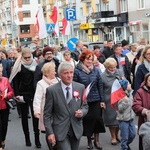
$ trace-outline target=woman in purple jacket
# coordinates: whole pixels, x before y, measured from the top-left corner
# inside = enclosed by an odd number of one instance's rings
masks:
[[[139,129],[141,125],[145,122],[146,115],[147,115],[150,109],[150,100],[149,102],[150,98],[150,73],[146,74],[144,81],[141,85],[140,89],[137,91],[134,97],[133,107],[132,105],[132,107],[135,113],[139,116],[138,119],[138,129]],[[143,150],[142,142],[142,138],[140,136],[139,138],[139,150]]]

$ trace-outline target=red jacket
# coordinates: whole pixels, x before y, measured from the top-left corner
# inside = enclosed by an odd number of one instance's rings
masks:
[[[8,108],[7,107],[6,101],[13,97],[14,93],[14,92],[9,82],[8,78],[4,77],[0,77],[0,110]],[[7,98],[4,98],[5,94],[7,94]]]
[[[145,108],[149,110],[150,110],[150,89],[149,89],[146,87],[144,81],[141,85],[140,89],[137,91],[134,97],[134,99],[132,107],[135,113],[139,116],[138,123],[138,129],[145,121],[145,117],[146,116],[142,115],[142,110]]]

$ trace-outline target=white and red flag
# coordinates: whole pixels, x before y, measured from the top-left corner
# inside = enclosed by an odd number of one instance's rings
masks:
[[[36,24],[38,31],[38,35],[39,39],[42,39],[47,37],[46,25],[45,22],[43,14],[43,9],[44,8],[40,7],[36,15]]]
[[[59,27],[58,16],[59,18],[58,13],[58,5],[57,1],[54,5],[51,16],[50,17],[50,18],[53,22],[55,25],[54,30],[54,34],[56,34],[59,38]]]
[[[121,57],[120,60],[120,65],[125,65],[125,57]]]
[[[66,35],[70,35],[70,22],[65,19],[67,18],[63,18],[62,23],[63,27],[62,34]]]
[[[88,95],[91,89],[94,84],[93,80],[86,88],[84,91],[82,99],[83,102],[86,101]]]
[[[111,91],[111,99],[110,103],[113,108],[115,108],[114,105],[116,103],[121,99],[125,97],[126,95],[119,82],[117,78],[113,83]]]

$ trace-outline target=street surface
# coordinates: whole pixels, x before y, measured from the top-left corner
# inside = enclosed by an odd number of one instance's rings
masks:
[[[11,110],[10,119],[11,120],[8,125],[8,131],[6,139],[6,145],[4,150],[33,150],[37,149],[35,146],[34,139],[34,135],[32,127],[32,119],[29,119],[30,127],[30,131],[32,146],[30,147],[26,147],[25,145],[25,141],[24,136],[21,125],[21,121],[19,117],[18,116],[16,109],[15,110]],[[119,150],[119,144],[115,146],[111,145],[110,140],[110,134],[108,128],[106,128],[106,133],[100,134],[100,138],[101,144],[103,148],[103,150]],[[40,137],[42,146],[41,150],[48,150],[45,140],[45,136],[42,132]],[[80,143],[80,147],[79,150],[86,150],[87,148],[87,144],[85,136],[84,138],[83,136]],[[132,146],[130,146],[132,150],[138,150],[138,134],[135,139],[131,145]],[[137,118],[136,117],[135,122],[137,122]],[[96,148],[94,146],[93,150]]]

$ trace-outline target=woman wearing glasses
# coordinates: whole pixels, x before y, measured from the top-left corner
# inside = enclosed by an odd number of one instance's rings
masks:
[[[38,120],[38,119],[34,117],[33,110],[33,105],[34,89],[33,84],[34,72],[37,65],[36,61],[34,60],[30,49],[26,48],[24,48],[21,54],[16,61],[12,70],[11,75],[9,80],[12,81],[13,81],[13,86],[16,100],[19,102],[21,114],[22,116],[21,120],[22,122],[22,126],[25,137],[26,146],[30,147],[31,145],[29,129],[28,120],[28,107],[30,107],[33,121],[33,126],[35,137],[35,144],[37,148],[40,148],[41,146],[39,139]],[[21,99],[23,101],[24,99],[24,104],[22,101],[21,103]]]

